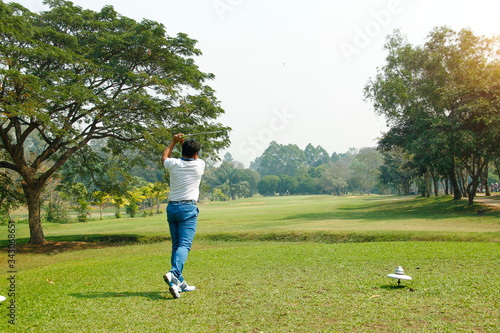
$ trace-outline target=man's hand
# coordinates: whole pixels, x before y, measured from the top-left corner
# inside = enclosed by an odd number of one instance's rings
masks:
[[[173,136],[173,138],[169,145],[164,152],[162,158],[162,163],[168,158],[170,158],[173,150],[176,144],[179,143],[182,145],[184,142],[185,138],[183,133],[179,133],[179,134]]]
[[[173,140],[176,143],[180,143],[182,145],[184,143],[185,137],[183,133],[178,133],[180,134],[174,135]]]

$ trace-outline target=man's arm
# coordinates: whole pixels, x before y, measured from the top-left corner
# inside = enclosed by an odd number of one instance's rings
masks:
[[[179,143],[182,145],[184,141],[184,134],[180,133],[180,134],[175,135],[169,145],[164,152],[162,158],[162,165],[166,159],[171,157],[172,153],[173,150],[176,144]]]

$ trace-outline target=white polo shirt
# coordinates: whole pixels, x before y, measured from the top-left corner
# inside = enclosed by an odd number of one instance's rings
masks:
[[[170,201],[174,201],[191,200],[198,201],[199,195],[199,188],[201,180],[205,167],[205,163],[202,159],[191,160],[187,160],[175,158],[167,158],[164,162],[164,167],[170,171],[170,191],[168,199]]]

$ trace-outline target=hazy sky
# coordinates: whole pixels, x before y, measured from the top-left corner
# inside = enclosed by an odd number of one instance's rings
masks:
[[[140,21],[144,18],[164,23],[170,36],[182,32],[197,40],[203,55],[195,59],[201,70],[215,74],[216,79],[208,84],[217,91],[217,96],[226,112],[219,120],[233,129],[230,135],[231,146],[228,150],[236,160],[247,165],[261,154],[273,139],[281,144],[295,143],[303,150],[308,143],[320,145],[330,153],[344,153],[351,147],[358,148],[376,145],[376,139],[386,128],[384,119],[375,115],[370,104],[363,101],[363,88],[369,78],[375,76],[377,67],[384,66],[385,55],[383,48],[386,36],[399,27],[413,44],[422,44],[433,27],[446,25],[456,30],[469,27],[476,34],[490,36],[500,34],[500,0],[463,1],[425,0],[355,0],[347,2],[312,0],[175,0],[74,0],[81,7],[99,10],[108,3],[120,14]],[[40,0],[19,0],[18,2],[33,11],[45,9]]]

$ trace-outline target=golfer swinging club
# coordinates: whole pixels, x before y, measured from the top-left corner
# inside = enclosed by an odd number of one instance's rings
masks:
[[[183,269],[195,235],[199,210],[196,205],[199,195],[199,187],[202,176],[204,172],[205,162],[197,157],[201,147],[201,143],[192,138],[185,140],[184,134],[176,134],[163,154],[162,159],[164,167],[169,170],[170,176],[170,185],[171,189],[168,198],[167,215],[172,243],[171,263],[172,267],[170,271],[164,275],[165,282],[169,284],[169,290],[175,299],[180,297],[180,292],[192,291],[196,288],[187,284],[182,275]],[[171,158],[172,152],[177,143],[182,144],[182,157],[179,159],[175,158]]]

